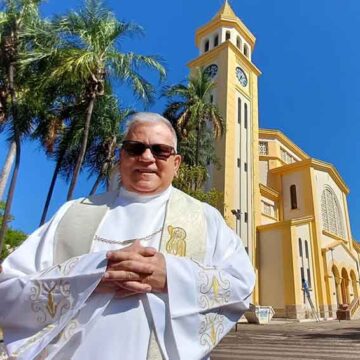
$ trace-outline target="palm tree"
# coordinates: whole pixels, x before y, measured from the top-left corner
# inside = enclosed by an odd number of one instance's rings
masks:
[[[111,11],[105,8],[101,0],[85,0],[85,5],[79,12],[71,12],[64,16],[55,19],[54,26],[60,38],[55,47],[46,47],[40,46],[34,49],[32,56],[28,61],[43,61],[46,57],[54,66],[48,77],[48,81],[57,82],[70,78],[79,83],[84,84],[83,99],[86,105],[85,118],[83,122],[84,130],[80,148],[66,199],[71,199],[84,158],[87,146],[93,110],[97,99],[104,94],[104,85],[106,80],[120,80],[128,83],[139,98],[147,102],[152,101],[154,92],[151,84],[142,77],[138,71],[144,67],[157,71],[162,79],[165,75],[165,70],[156,56],[147,56],[121,52],[119,47],[121,38],[141,32],[141,28],[135,24],[120,22]]]
[[[8,131],[10,135],[10,143],[15,143],[16,150],[15,163],[8,192],[7,199],[3,216],[3,221],[0,228],[0,252],[3,246],[4,239],[6,232],[19,169],[21,153],[21,140],[23,136],[28,134],[31,128],[32,115],[32,103],[36,101],[27,87],[26,77],[19,69],[19,53],[26,48],[26,38],[22,38],[22,33],[24,29],[39,18],[38,8],[41,0],[7,0],[0,14],[0,65],[2,78],[0,82],[1,101],[3,125]]]
[[[46,153],[50,158],[55,160],[56,163],[40,222],[40,226],[45,222],[48,209],[56,182],[58,175],[61,174],[68,180],[72,173],[75,167],[78,153],[79,152],[84,129],[80,120],[84,111],[83,104],[77,104],[77,98],[69,94],[66,96],[63,95],[72,89],[62,89],[58,92],[64,96],[53,101],[51,108],[46,110],[42,117],[38,119],[37,126],[32,136],[39,140]],[[106,94],[98,99],[94,107],[92,123],[89,134],[88,147],[85,159],[85,166],[90,169],[90,176],[96,174],[97,178],[93,188],[92,193],[96,191],[97,186],[104,180],[107,182],[111,168],[114,164],[115,160],[115,151],[120,140],[120,123],[130,112],[130,110],[119,110],[118,104],[116,99],[113,95],[109,94],[110,88],[106,87]]]
[[[43,102],[49,105],[43,107],[36,120],[36,126],[32,136],[33,139],[39,140],[47,156],[51,159],[55,160],[56,164],[48,191],[40,222],[40,226],[45,222],[47,213],[55,186],[57,178],[61,170],[64,166],[63,161],[67,153],[73,151],[74,147],[79,150],[78,145],[83,129],[79,127],[79,119],[82,115],[84,109],[76,96],[76,89],[71,86],[67,89],[66,84],[62,83],[57,86],[51,86],[46,88],[41,94],[49,94],[43,97]]]
[[[205,167],[210,164],[213,164],[218,167],[219,165],[219,160],[216,155],[214,143],[215,141],[214,135],[212,129],[205,127],[201,130],[201,134],[199,142],[199,150],[197,153],[197,148],[196,146],[198,137],[196,130],[188,131],[186,137],[179,136],[180,140],[178,144],[178,151],[181,155],[184,163],[192,166],[196,166],[196,156],[198,156],[198,166]]]
[[[102,182],[105,183],[107,189],[108,189],[111,172],[117,162],[116,153],[122,139],[121,131],[120,127],[127,117],[133,113],[134,111],[130,109],[120,109],[116,98],[112,95],[105,95],[98,103],[97,109],[94,109],[94,124],[93,128],[95,132],[91,137],[88,151],[85,160],[85,165],[89,170],[89,176],[96,176],[96,180],[90,192],[90,195],[94,195],[98,187]]]
[[[170,99],[164,112],[164,116],[174,123],[176,123],[176,128],[179,135],[186,138],[191,131],[195,130],[196,134],[195,161],[195,166],[199,165],[199,156],[201,139],[206,123],[211,123],[213,132],[215,138],[219,138],[224,133],[224,121],[216,105],[211,102],[211,97],[212,93],[215,88],[215,84],[202,68],[196,68],[194,72],[190,77],[187,85],[179,84],[165,88],[163,94]]]

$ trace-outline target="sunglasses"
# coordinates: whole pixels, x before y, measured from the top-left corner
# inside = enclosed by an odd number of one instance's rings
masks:
[[[151,145],[136,141],[126,140],[122,142],[122,148],[128,155],[133,156],[139,156],[143,154],[147,150],[145,149],[149,149],[155,158],[162,159],[164,160],[169,158],[171,155],[175,155],[176,153],[175,149],[172,146],[164,144],[151,144]]]

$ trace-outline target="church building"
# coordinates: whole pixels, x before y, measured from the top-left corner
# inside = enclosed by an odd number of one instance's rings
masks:
[[[274,307],[276,317],[303,319],[318,316],[322,318],[353,318],[359,315],[359,272],[360,246],[352,237],[347,202],[349,190],[337,170],[333,165],[311,157],[301,149],[279,130],[259,129],[258,100],[258,78],[262,73],[252,61],[256,38],[236,15],[226,0],[224,4],[211,20],[196,31],[195,40],[200,54],[188,64],[191,70],[202,66],[217,85],[211,99],[217,104],[225,120],[226,133],[216,144],[217,155],[221,164],[221,169],[210,168],[211,186],[224,193],[224,204],[223,213],[228,223],[241,237],[256,270],[257,282],[252,301],[256,305],[265,305]]]

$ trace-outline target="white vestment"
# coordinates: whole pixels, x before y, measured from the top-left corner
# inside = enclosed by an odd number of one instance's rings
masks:
[[[254,283],[254,272],[241,241],[225,223],[218,211],[207,204],[203,205],[207,228],[206,250],[203,264],[189,258],[165,254],[168,292],[164,294],[135,295],[124,299],[115,298],[113,294],[102,294],[94,292],[106,269],[106,251],[128,246],[133,239],[141,239],[142,245],[158,248],[167,204],[172,187],[157,196],[141,196],[121,189],[114,205],[108,210],[96,232],[89,254],[72,258],[59,265],[53,265],[54,234],[60,221],[73,202],[68,202],[60,208],[51,221],[37,230],[2,263],[3,271],[0,276],[0,325],[4,332],[4,340],[10,356],[15,359],[33,359],[82,360],[86,359],[123,360],[146,360],[148,352],[150,335],[155,333],[163,358],[173,360],[180,359],[187,360],[206,359],[211,350],[231,328],[248,307],[249,299]]]

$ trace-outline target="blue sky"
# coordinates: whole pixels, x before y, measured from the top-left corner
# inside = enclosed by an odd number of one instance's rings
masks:
[[[270,0],[234,0],[229,2],[237,14],[257,38],[253,61],[263,74],[259,81],[259,107],[261,127],[279,129],[311,156],[333,164],[338,170],[350,190],[348,201],[353,236],[360,240],[360,188],[359,184],[360,150],[359,134],[360,130],[360,47],[358,39],[360,32],[360,0]],[[136,22],[145,28],[145,37],[125,40],[122,50],[161,55],[166,62],[168,73],[167,84],[182,82],[188,74],[187,63],[198,55],[194,40],[195,30],[210,20],[222,5],[223,0],[167,0],[137,1],[109,0],[108,4],[122,20]],[[37,227],[54,165],[44,157],[38,143],[24,143],[18,185],[16,191],[12,212],[15,217],[13,226],[29,233]],[[43,12],[47,17],[77,7],[82,1],[68,0],[48,0],[43,7]],[[61,179],[56,188],[50,211],[51,215],[65,201],[67,186]],[[81,178],[75,193],[76,197],[86,195],[92,186],[93,180],[88,181],[85,173]],[[119,89],[119,95],[124,99],[122,104],[142,108],[124,89]],[[5,134],[0,134],[0,166],[3,162],[6,154]],[[163,112],[164,100],[160,98],[150,110]],[[153,78],[155,86],[160,89],[157,79]]]

